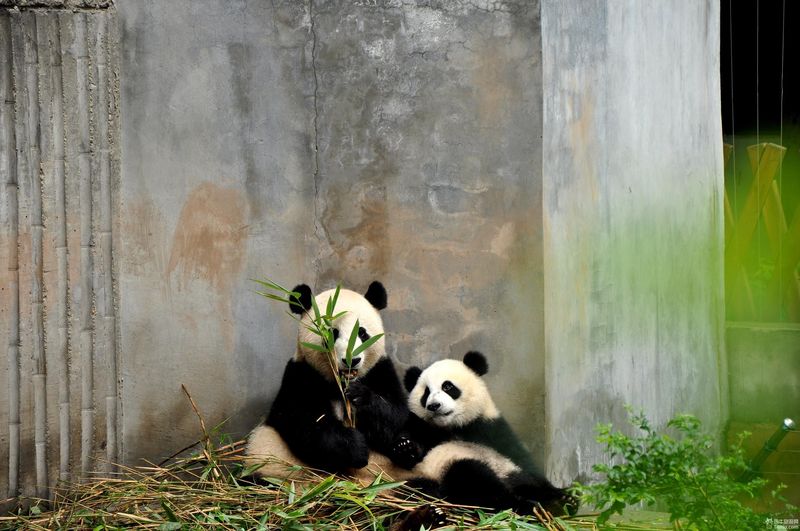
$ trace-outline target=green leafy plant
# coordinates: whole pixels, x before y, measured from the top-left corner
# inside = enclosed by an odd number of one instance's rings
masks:
[[[683,523],[700,530],[763,529],[767,515],[760,514],[741,503],[741,499],[754,497],[762,491],[766,481],[758,478],[742,482],[736,480],[747,467],[740,444],[750,434],[742,434],[738,442],[727,455],[712,456],[712,438],[701,432],[700,420],[690,415],[679,415],[670,420],[667,427],[678,433],[677,437],[657,433],[643,414],[634,414],[629,411],[631,425],[640,433],[635,436],[613,431],[611,424],[598,426],[597,441],[605,445],[611,464],[597,464],[592,468],[606,477],[604,481],[590,485],[578,485],[575,490],[585,503],[601,509],[597,522],[604,525],[615,512],[621,514],[626,506],[642,503],[646,505],[664,504],[670,514],[670,521],[677,526]],[[793,509],[774,490],[772,496],[789,510]]]
[[[291,313],[287,312],[289,316],[301,323],[308,330],[321,338],[321,344],[306,342],[301,342],[302,346],[321,353],[325,355],[345,405],[345,423],[351,427],[355,425],[354,412],[346,396],[346,390],[349,384],[349,370],[352,365],[352,360],[379,340],[384,334],[380,333],[374,335],[356,347],[355,345],[360,325],[357,319],[349,337],[345,357],[345,363],[348,368],[348,374],[340,374],[337,369],[338,365],[334,345],[333,323],[347,312],[336,313],[335,308],[340,294],[341,286],[337,284],[333,296],[328,299],[324,314],[318,307],[315,297],[311,297],[313,316],[298,302],[300,294],[292,291],[270,280],[262,280],[252,279],[264,289],[255,292],[260,295],[272,300],[291,305],[300,309],[304,316],[308,316],[308,324]]]

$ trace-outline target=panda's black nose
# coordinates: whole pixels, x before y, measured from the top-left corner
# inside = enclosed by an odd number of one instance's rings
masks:
[[[355,357],[357,358],[352,358],[351,361],[350,367],[355,367],[359,363],[361,359],[360,357]],[[342,361],[344,365],[348,365],[347,364],[346,358],[342,358]]]
[[[427,409],[432,412],[436,412],[441,406],[441,404],[436,402],[432,402],[427,405]]]

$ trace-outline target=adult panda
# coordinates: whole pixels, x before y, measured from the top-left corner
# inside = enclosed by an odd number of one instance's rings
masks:
[[[297,286],[292,290],[300,295],[289,305],[292,311],[300,316],[296,352],[286,366],[280,388],[264,423],[253,430],[248,437],[245,453],[246,465],[264,464],[253,473],[258,477],[290,477],[294,471],[290,465],[298,464],[335,473],[349,473],[364,481],[370,481],[379,472],[393,479],[405,479],[411,476],[411,472],[393,465],[385,455],[397,440],[397,434],[407,421],[408,411],[405,394],[391,359],[386,356],[384,336],[380,338],[347,365],[345,355],[351,333],[357,321],[359,325],[354,349],[373,336],[385,332],[379,312],[387,306],[387,294],[382,284],[372,282],[364,295],[345,289],[340,290],[333,313],[341,315],[331,323],[335,340],[336,375],[326,353],[307,347],[304,343],[322,344],[322,339],[309,329],[312,291],[305,283]],[[344,401],[336,380],[341,374],[349,377],[348,398],[355,409],[357,428],[348,427],[343,423]],[[325,308],[336,290],[327,290],[316,296],[315,301],[319,308]]]
[[[406,372],[404,384],[409,393],[408,402],[411,413],[404,434],[397,440],[392,453],[393,459],[407,466],[414,465],[413,471],[424,479],[411,482],[424,490],[453,502],[502,509],[510,508],[522,513],[530,513],[538,504],[554,513],[575,512],[578,502],[564,490],[554,486],[537,469],[530,455],[497,408],[482,377],[488,370],[488,364],[481,352],[467,352],[462,361],[448,359],[437,361],[424,370],[414,366]]]

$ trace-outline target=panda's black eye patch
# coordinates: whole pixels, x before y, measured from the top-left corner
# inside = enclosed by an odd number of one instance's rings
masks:
[[[334,341],[336,341],[337,340],[339,336],[339,332],[338,328],[333,328],[332,331]]]
[[[455,400],[459,398],[461,394],[461,390],[451,382],[447,380],[442,383],[442,390]]]
[[[370,338],[370,336],[367,332],[365,328],[361,327],[360,327],[358,332],[358,336],[361,341],[364,342]]]
[[[425,408],[427,404],[427,400],[430,394],[430,389],[426,386],[425,390],[421,398],[420,402],[422,407]]]

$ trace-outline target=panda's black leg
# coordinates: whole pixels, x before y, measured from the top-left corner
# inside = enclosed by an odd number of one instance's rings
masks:
[[[444,498],[455,503],[470,505],[475,505],[497,509],[515,508],[517,504],[516,497],[488,465],[476,460],[467,459],[454,462],[445,474],[441,482],[441,491]]]
[[[406,485],[427,495],[436,498],[443,498],[442,489],[440,483],[430,479],[424,478],[414,478],[406,481]]]
[[[520,501],[520,512],[530,514],[535,506],[539,505],[556,516],[561,516],[565,514],[575,514],[579,506],[579,500],[573,496],[566,490],[554,486],[545,478],[536,476],[532,474],[520,473],[511,476],[508,481],[513,493]]]

